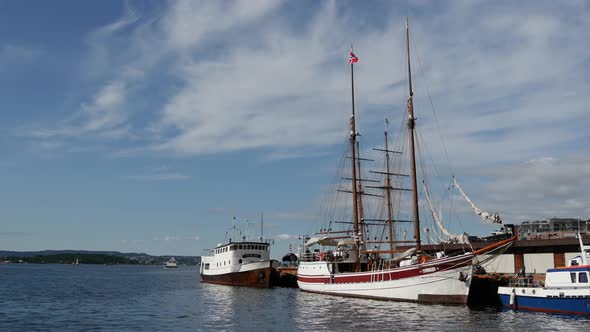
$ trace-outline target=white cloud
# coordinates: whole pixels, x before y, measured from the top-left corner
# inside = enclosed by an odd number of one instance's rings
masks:
[[[93,97],[89,103],[81,103],[80,110],[69,119],[65,120],[62,125],[55,128],[33,128],[28,132],[31,136],[42,139],[58,137],[76,137],[88,134],[95,134],[105,138],[119,138],[129,136],[128,127],[122,126],[128,118],[122,109],[127,93],[126,83],[119,81],[114,81],[106,85]]]
[[[113,140],[136,138],[136,145],[128,150],[137,153],[173,153],[196,155],[264,148],[268,158],[320,154],[328,147],[346,140],[350,99],[349,74],[346,59],[348,45],[352,40],[360,60],[355,72],[358,121],[364,145],[381,141],[382,118],[387,115],[392,123],[405,116],[406,74],[404,51],[404,19],[394,10],[380,22],[357,20],[355,12],[338,2],[326,2],[292,25],[283,18],[284,3],[279,1],[246,1],[210,2],[174,1],[158,19],[143,17],[130,9],[123,18],[90,34],[89,41],[94,55],[89,63],[103,83],[74,116],[57,128],[36,130],[36,137],[92,135]],[[590,23],[585,2],[542,3],[534,1],[505,4],[494,2],[448,2],[436,7],[436,12],[411,2],[409,11],[424,11],[422,16],[411,21],[415,104],[420,129],[434,160],[446,159],[437,127],[442,131],[451,164],[460,177],[485,174],[492,178],[486,191],[470,188],[469,193],[482,202],[508,211],[511,220],[554,214],[589,213],[578,202],[584,202],[584,181],[572,165],[583,168],[588,148],[583,143],[588,140],[586,124],[590,123],[588,87],[590,49],[586,45]],[[130,101],[152,93],[161,79],[172,83],[173,88],[159,89],[163,103],[146,107],[146,121],[136,121],[127,109]],[[179,180],[183,175],[172,172],[143,176]],[[437,120],[431,112],[429,95],[435,105]]]
[[[275,237],[276,239],[281,241],[294,240],[299,238],[299,235],[285,234],[284,232],[283,234],[279,234]]]
[[[537,160],[514,165],[483,170],[481,175],[488,176],[493,175],[493,180],[486,184],[480,193],[483,200],[507,213],[504,220],[510,222],[518,222],[531,219],[541,219],[549,217],[588,217],[590,211],[584,202],[590,202],[590,194],[587,189],[590,185],[590,159],[585,155],[584,157],[571,157],[562,159],[550,158],[542,158],[542,163]]]
[[[185,236],[171,235],[166,235],[161,237],[159,236],[154,237],[154,241],[198,241],[200,240],[200,236],[196,235]]]
[[[177,1],[173,3],[171,9],[164,18],[162,26],[171,49],[175,49],[181,51],[197,46],[205,39],[209,39],[217,33],[226,32],[232,28],[240,29],[246,24],[254,22],[282,3],[275,0],[258,0],[256,1],[227,1],[222,3],[206,1]]]
[[[159,20],[143,17],[128,7],[126,16],[91,33],[89,40],[96,54],[103,54],[106,65],[93,65],[112,75],[90,102],[82,104],[77,126],[35,131],[36,136],[94,134],[99,138],[122,139],[139,138],[135,150],[145,152],[163,151],[185,154],[221,153],[246,149],[267,148],[270,158],[281,158],[285,150],[306,151],[340,142],[346,135],[349,104],[346,50],[351,39],[361,60],[357,68],[357,101],[360,132],[367,135],[374,129],[370,125],[387,114],[392,120],[403,113],[405,85],[403,18],[395,14],[379,25],[359,25],[353,14],[336,2],[329,2],[293,27],[274,15],[284,9],[281,1],[231,2],[212,2],[173,1]],[[577,70],[590,56],[590,51],[583,44],[590,19],[578,16],[565,20],[581,10],[573,3],[542,12],[527,2],[507,10],[501,5],[449,3],[441,7],[434,20],[412,20],[415,79],[415,99],[420,125],[425,127],[425,139],[437,139],[427,95],[428,90],[435,103],[453,161],[472,165],[496,160],[501,152],[503,160],[521,160],[521,156],[531,157],[539,150],[567,143],[580,137],[580,131],[570,129],[567,121],[587,119],[584,75]],[[130,135],[132,128],[123,124],[133,121],[123,107],[130,98],[138,98],[161,77],[162,73],[171,74],[179,86],[168,91],[163,108],[148,110],[157,118],[143,127],[143,133]],[[376,109],[400,110],[398,114],[385,113]]]

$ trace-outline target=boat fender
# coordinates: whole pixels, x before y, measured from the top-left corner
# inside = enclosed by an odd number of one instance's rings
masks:
[[[516,299],[517,295],[516,294],[515,289],[512,289],[512,291],[510,295],[510,298],[509,303],[511,307],[515,307],[516,305]]]

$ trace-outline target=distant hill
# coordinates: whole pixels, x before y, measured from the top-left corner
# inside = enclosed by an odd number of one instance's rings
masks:
[[[95,254],[115,256],[121,257],[134,256],[151,256],[144,253],[124,253],[116,251],[101,251],[79,250],[53,250],[31,251],[0,251],[0,257],[11,256],[27,257],[38,256],[56,255],[65,254]]]
[[[200,264],[200,256],[181,256],[171,255],[155,256],[144,253],[124,253],[116,251],[100,251],[78,250],[44,250],[42,251],[0,251],[0,259],[15,262],[21,261],[35,263],[59,263],[70,264],[78,258],[81,264],[127,264],[158,265],[163,264],[173,256],[179,265],[196,265]]]

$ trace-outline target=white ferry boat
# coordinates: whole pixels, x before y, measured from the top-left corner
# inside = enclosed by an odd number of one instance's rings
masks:
[[[250,241],[244,236],[240,242],[235,242],[230,238],[228,243],[221,243],[212,249],[205,250],[201,258],[200,273],[203,282],[217,284],[237,286],[247,286],[267,288],[271,286],[271,277],[275,278],[276,269],[278,262],[270,259],[270,250],[271,240],[262,240],[262,225],[261,228],[261,235],[259,241]],[[234,238],[235,236],[235,223],[234,225]]]

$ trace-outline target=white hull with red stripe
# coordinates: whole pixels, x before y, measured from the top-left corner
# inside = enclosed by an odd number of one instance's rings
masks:
[[[298,271],[298,285],[303,291],[345,296],[404,301],[440,303],[452,303],[465,304],[468,297],[472,271],[472,254],[438,259],[415,265],[375,271],[337,273],[337,263],[323,261],[301,262]]]

